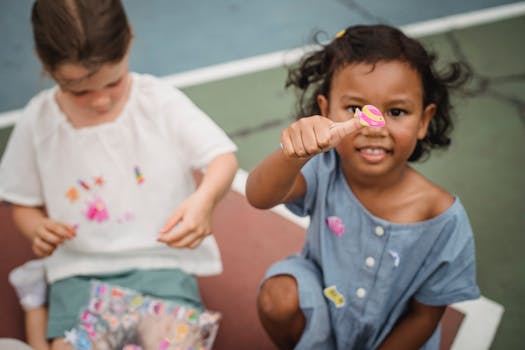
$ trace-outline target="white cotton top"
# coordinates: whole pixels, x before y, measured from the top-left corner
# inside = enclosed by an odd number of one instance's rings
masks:
[[[224,132],[180,91],[152,76],[133,74],[129,99],[121,114],[114,122],[74,129],[57,104],[55,97],[57,87],[42,92],[32,99],[22,113],[10,138],[0,166],[0,199],[23,206],[45,206],[49,217],[60,222],[78,226],[76,237],[59,246],[46,261],[49,282],[75,275],[109,273],[132,269],[179,268],[189,273],[201,275],[217,274],[222,271],[220,255],[215,239],[209,235],[197,249],[175,249],[158,242],[159,231],[179,204],[195,191],[192,169],[201,169],[218,155],[235,151],[236,147]]]

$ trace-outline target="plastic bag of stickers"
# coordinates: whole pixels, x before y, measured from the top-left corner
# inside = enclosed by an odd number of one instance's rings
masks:
[[[217,332],[220,316],[219,312],[205,311],[167,301],[151,298],[132,290],[92,280],[90,301],[88,307],[81,312],[79,324],[65,334],[65,340],[75,348],[81,350],[194,350],[206,350],[211,349]]]

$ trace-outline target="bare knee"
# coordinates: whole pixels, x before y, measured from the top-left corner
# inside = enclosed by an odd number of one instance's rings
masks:
[[[259,313],[264,317],[270,320],[279,321],[284,321],[292,319],[300,312],[299,303],[297,282],[292,276],[286,275],[278,275],[268,279],[262,286],[259,293],[257,302]]]

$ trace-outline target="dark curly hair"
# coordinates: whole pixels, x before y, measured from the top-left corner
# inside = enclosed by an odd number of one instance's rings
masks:
[[[471,75],[468,66],[460,62],[450,63],[445,71],[436,72],[433,67],[437,56],[428,52],[418,41],[408,37],[400,30],[386,25],[360,25],[349,27],[338,34],[334,40],[327,44],[321,45],[319,49],[305,55],[298,65],[289,69],[286,87],[294,87],[297,91],[298,98],[297,107],[297,118],[308,116],[321,113],[317,101],[317,95],[323,95],[329,97],[331,83],[334,73],[350,64],[358,63],[375,64],[381,61],[399,61],[406,62],[420,74],[423,90],[423,107],[432,103],[436,104],[436,115],[431,119],[428,129],[427,134],[423,140],[418,140],[416,147],[408,161],[416,161],[429,154],[432,148],[446,148],[451,141],[449,136],[453,128],[449,95],[449,89],[461,86]]]

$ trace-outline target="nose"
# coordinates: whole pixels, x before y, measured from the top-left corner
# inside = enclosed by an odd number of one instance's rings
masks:
[[[386,127],[375,127],[367,126],[369,127],[364,127],[361,132],[362,135],[369,137],[383,137],[387,136],[387,131]]]
[[[98,110],[105,110],[109,108],[111,104],[111,97],[106,93],[101,92],[94,96],[91,102],[91,105],[93,109]]]

